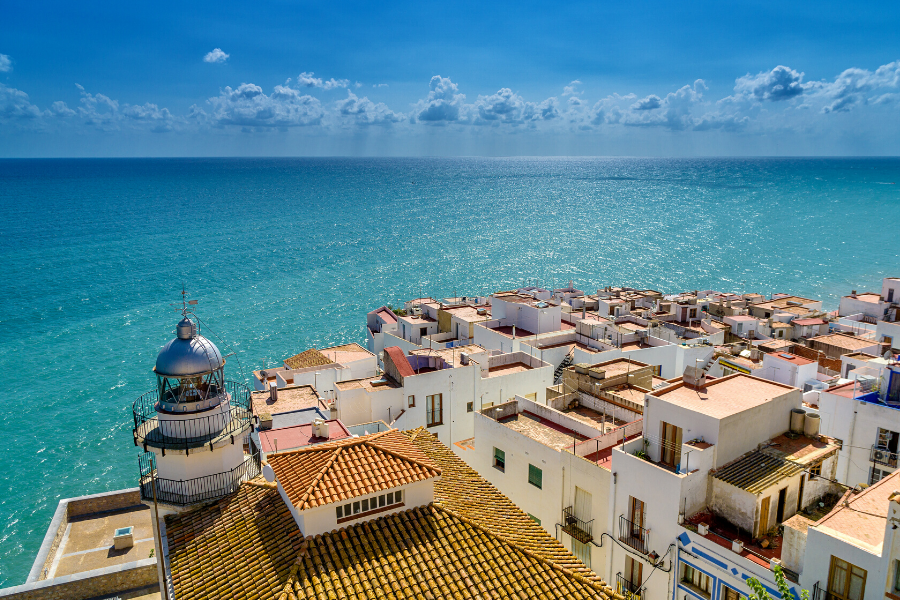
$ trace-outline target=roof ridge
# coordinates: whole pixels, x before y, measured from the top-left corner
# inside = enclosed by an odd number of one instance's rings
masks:
[[[306,490],[300,498],[298,504],[302,506],[306,502],[313,490],[321,480],[344,448],[344,446],[338,446],[319,471],[307,487]]]
[[[477,530],[514,548],[520,552],[557,571],[577,581],[591,586],[610,598],[625,600],[624,597],[618,594],[597,574],[597,579],[592,579],[560,565],[555,562],[536,553],[522,546],[516,542],[488,529],[469,518],[465,517],[440,503],[434,502],[428,505],[436,510],[443,511]]]
[[[331,451],[337,448],[343,448],[367,443],[367,441],[380,437],[391,431],[389,430],[366,435],[362,436],[345,438],[299,448],[269,454],[270,457],[307,453],[324,452]]]
[[[364,444],[397,458],[411,462],[421,467],[435,472],[439,475],[442,475],[442,470],[438,465],[424,463],[418,459],[404,455],[396,451],[377,445],[370,443],[371,440],[365,440]]]

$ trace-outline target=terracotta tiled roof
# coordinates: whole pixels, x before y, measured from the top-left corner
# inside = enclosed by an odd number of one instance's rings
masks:
[[[391,360],[401,377],[407,377],[415,375],[411,365],[401,349],[393,345],[392,347],[384,348],[384,352]]]
[[[168,541],[170,569],[177,598],[181,600],[200,600],[236,598],[275,599],[286,583],[303,541],[295,522],[275,487],[260,478],[242,484],[236,493],[196,510],[166,517],[166,536]]]
[[[284,364],[291,369],[298,369],[331,364],[334,362],[316,349],[312,348],[284,360]]]
[[[384,432],[326,443],[287,452],[269,455],[267,459],[289,499],[298,509],[302,510],[440,476],[442,472],[408,439],[395,429]]]
[[[421,429],[404,432],[442,471],[442,477],[435,485],[435,503],[470,521],[476,525],[537,557],[552,562],[565,570],[598,584],[602,583],[602,579],[584,565],[560,542],[555,539],[503,494],[440,442],[437,437]]]

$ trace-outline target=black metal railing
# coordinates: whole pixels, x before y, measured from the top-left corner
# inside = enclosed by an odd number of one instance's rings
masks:
[[[827,591],[827,587],[820,582],[817,582],[813,587],[810,597],[810,600],[845,600],[844,597]]]
[[[564,509],[563,514],[563,518],[562,529],[572,537],[582,543],[588,543],[593,540],[592,529],[593,520],[588,521],[584,521],[576,516],[574,507],[570,506]]]
[[[159,502],[172,505],[183,506],[215,500],[236,491],[242,482],[260,475],[260,455],[257,450],[252,455],[248,455],[240,465],[229,471],[187,480],[175,480],[155,477],[156,473],[155,457],[152,451],[139,456],[140,486],[142,500]],[[154,499],[153,482],[157,485]]]
[[[226,396],[220,409],[200,417],[185,418],[180,413],[170,413],[158,408],[158,391],[154,390],[145,394],[136,400],[133,406],[134,426],[133,432],[135,444],[170,449],[186,449],[195,448],[227,438],[234,444],[235,437],[245,432],[249,427],[252,417],[250,393],[248,386],[238,382],[228,381],[225,385]]]
[[[895,469],[898,465],[898,454],[890,451],[890,450],[873,444],[870,454],[870,459],[873,463],[890,467]]]
[[[641,588],[640,584],[634,583],[623,577],[621,573],[618,573],[616,577],[616,591],[620,594],[627,600],[641,600]]]
[[[649,543],[649,530],[641,526],[626,519],[625,515],[620,515],[619,526],[620,533],[619,540],[626,544],[635,550],[644,554],[649,553],[648,541]]]

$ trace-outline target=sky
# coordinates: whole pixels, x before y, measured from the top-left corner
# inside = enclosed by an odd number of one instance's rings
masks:
[[[86,3],[0,1],[0,157],[265,156],[859,156],[900,155],[900,3],[892,2],[567,2],[374,2],[208,1],[137,3],[101,0]]]

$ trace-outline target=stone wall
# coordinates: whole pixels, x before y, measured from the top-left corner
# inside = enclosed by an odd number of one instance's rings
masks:
[[[7,600],[81,600],[101,596],[110,596],[129,590],[158,585],[158,575],[155,557],[118,566],[35,582],[8,588],[0,589],[0,599]]]

